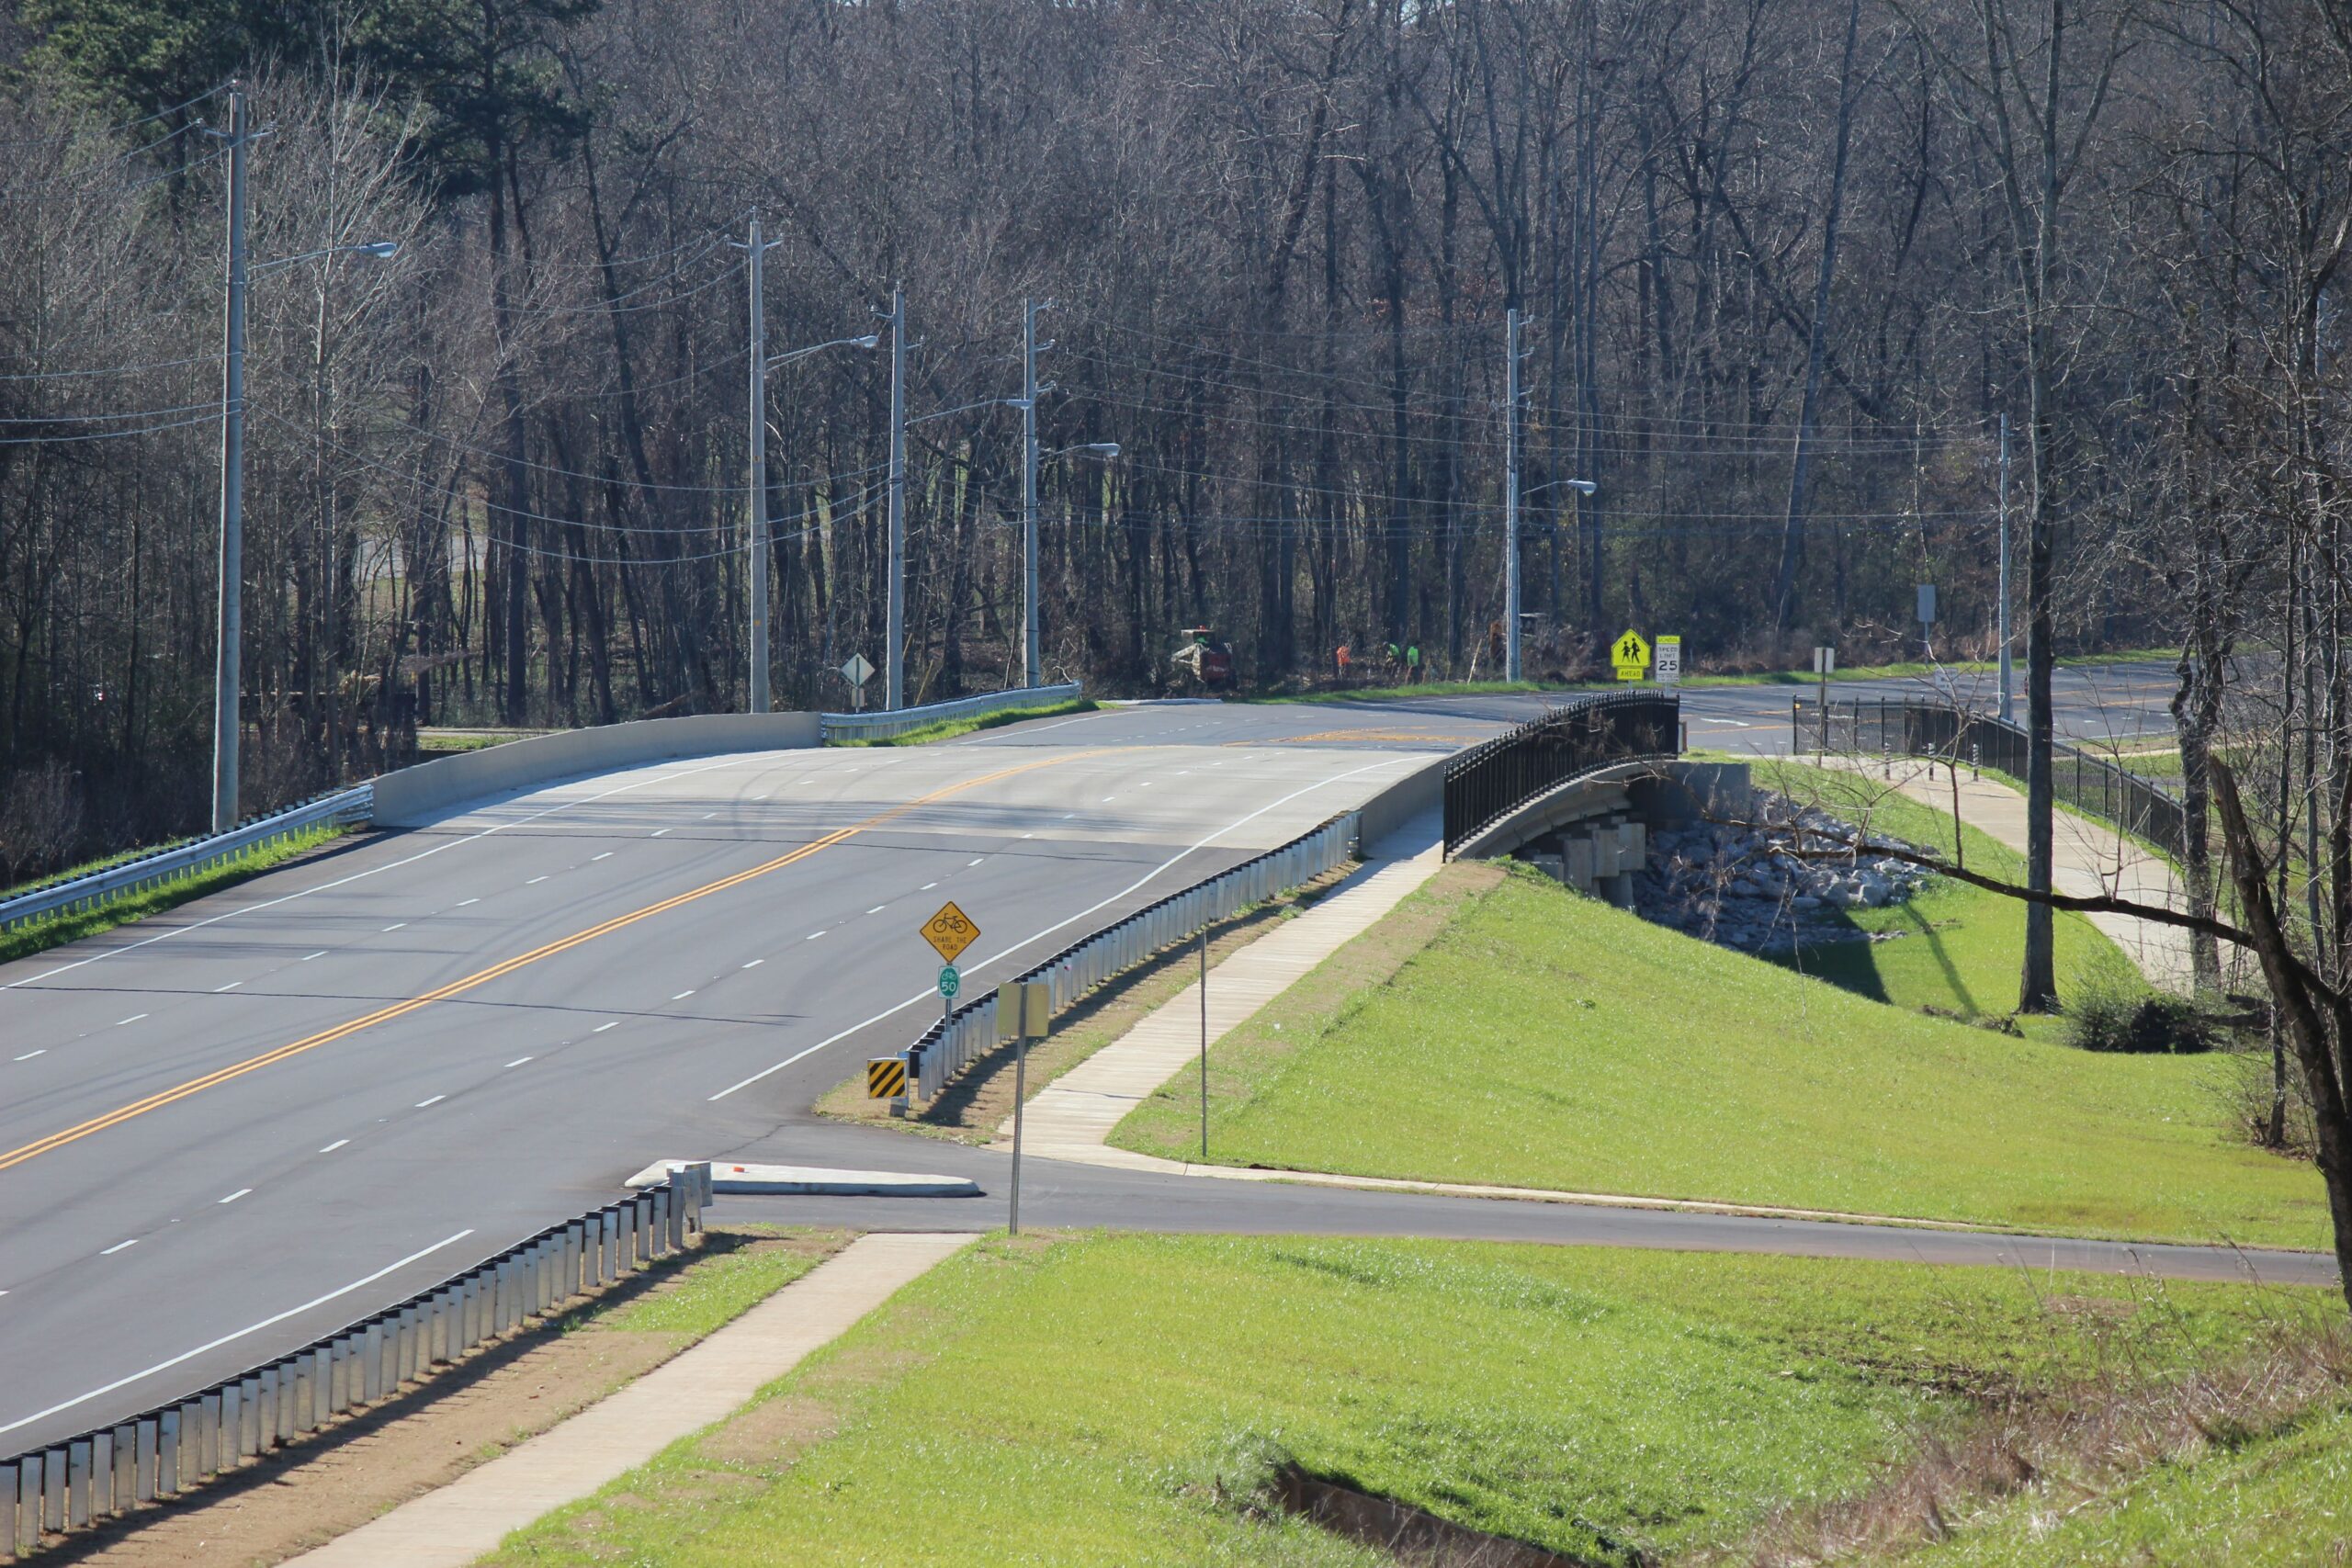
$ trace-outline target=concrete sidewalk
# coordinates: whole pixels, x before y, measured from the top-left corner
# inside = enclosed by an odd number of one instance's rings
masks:
[[[967,1234],[870,1234],[689,1349],[576,1416],[492,1461],[292,1562],[307,1568],[460,1568],[494,1550],[504,1537],[562,1505],[585,1497],[673,1442],[733,1413],[763,1385],[844,1331],[901,1288],[975,1238]]]
[[[1197,1063],[1202,1047],[1202,985],[1197,981],[1031,1099],[1024,1114],[1024,1153],[1037,1156],[1163,1172],[1188,1168],[1157,1157],[1107,1146],[1107,1135],[1126,1114],[1182,1068]],[[1211,1046],[1385,914],[1442,868],[1442,849],[1433,818],[1401,829],[1380,846],[1390,852],[1326,898],[1219,963],[1210,976],[1206,1028]],[[999,1128],[995,1147],[1009,1150],[1013,1128],[1010,1118]]]
[[[2060,808],[2053,812],[2053,886],[2057,892],[2077,897],[2112,896],[2185,911],[2186,893],[2171,865],[2118,830]],[[2091,913],[2086,918],[2126,953],[2153,985],[2185,996],[2193,990],[2193,961],[2187,930],[2118,913]],[[2023,854],[2027,846],[2027,801],[2018,792],[1989,779],[1960,777],[1958,811],[1963,822]],[[1832,757],[1829,761],[1888,783],[1905,795],[1949,815],[1954,802],[1951,773],[1920,759],[1870,760]]]

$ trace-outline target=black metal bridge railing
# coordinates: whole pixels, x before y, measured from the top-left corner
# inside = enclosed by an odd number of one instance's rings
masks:
[[[1460,754],[1447,767],[1443,789],[1444,840],[1447,855],[1525,802],[1578,776],[1630,761],[1667,760],[1680,755],[1679,696],[1657,691],[1605,694],[1577,699],[1532,722]]]

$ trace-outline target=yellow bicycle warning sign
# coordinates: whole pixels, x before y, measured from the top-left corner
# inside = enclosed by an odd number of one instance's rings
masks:
[[[979,935],[979,929],[951,899],[922,926],[921,934],[949,964]]]

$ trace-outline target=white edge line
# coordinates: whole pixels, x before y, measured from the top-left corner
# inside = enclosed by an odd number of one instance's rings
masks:
[[[739,765],[749,753],[731,753],[693,768],[639,780],[594,795],[564,801],[507,822],[501,822],[464,837],[447,840],[418,853],[274,898],[232,909],[117,947],[111,947],[74,962],[0,985],[0,990],[17,988],[239,916],[270,908],[317,893],[331,890],[384,872],[400,869],[453,848],[461,847],[505,829],[526,825],[542,818],[641,788],[726,766]]]
[[[1419,756],[1388,759],[1321,780],[1268,804],[1223,827],[1164,862],[1131,884],[1086,908],[1036,932],[964,969],[970,974],[1005,958],[1136,892],[1192,854],[1213,844],[1216,839],[1308,793],[1376,769],[1422,761]],[[807,1048],[707,1098],[713,1101],[721,1100],[906,1009],[936,998],[936,989],[928,989]]]
[[[355,1292],[474,1234],[470,1227],[413,1253],[377,1271],[304,1303],[212,1340],[153,1366],[35,1413],[0,1425],[0,1433],[6,1433],[61,1413],[177,1366],[188,1360]]]

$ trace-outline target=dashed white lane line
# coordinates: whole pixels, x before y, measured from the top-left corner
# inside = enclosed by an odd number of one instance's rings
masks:
[[[224,1205],[234,1202],[243,1197],[250,1194],[253,1190],[248,1187],[237,1190],[219,1200],[218,1204]]]
[[[322,1147],[316,1152],[322,1154],[334,1152],[346,1145],[351,1141],[345,1138],[336,1140]]]
[[[1102,797],[1101,803],[1107,804],[1112,802],[1115,799],[1115,795],[1112,795]]]
[[[305,955],[300,962],[309,962],[326,954],[329,950],[319,950]]]
[[[427,1108],[447,1099],[447,1094],[437,1094],[417,1103],[414,1108],[419,1109]]]
[[[142,1012],[131,1016],[119,1021],[115,1027],[119,1027],[139,1021],[147,1018],[150,1014]]]
[[[137,1244],[137,1238],[132,1238],[119,1243],[107,1248],[102,1250],[99,1256],[110,1256],[126,1249]]]
[[[808,934],[803,941],[811,941],[816,940],[827,933],[825,930],[820,930]]]
[[[526,1055],[505,1065],[507,1068],[518,1067],[536,1058],[530,1055]]]
[[[481,901],[480,897],[470,897],[458,904],[455,908],[463,908],[471,906]]]
[[[243,980],[231,982],[221,987],[215,988],[214,994],[219,994],[232,990],[242,986]]]
[[[13,1058],[17,1062],[28,1061],[46,1053],[47,1048],[40,1048]]]
[[[409,922],[396,922],[382,929],[385,934],[401,929],[404,929]]]
[[[936,887],[938,884],[936,881],[923,885],[918,891],[928,891]]]
[[[967,867],[979,865],[986,857],[975,857],[967,863]]]
[[[99,1387],[0,1425],[0,1434],[26,1427],[159,1374],[243,1337],[300,1315],[366,1287],[474,1235],[470,1226],[420,1249],[366,1276],[247,1326],[240,1328]]]
[[[550,878],[548,873],[527,880],[525,886],[535,886]]]
[[[666,828],[655,831],[650,836],[656,837],[660,837],[665,835],[673,829]]]
[[[880,912],[888,907],[887,906],[876,906],[864,912],[869,915]]]
[[[713,812],[705,814],[702,819],[707,820],[714,819],[718,813]]]
[[[744,964],[741,967],[746,970],[759,966],[764,963],[764,958],[756,958]]]
[[[673,995],[671,1000],[674,1001],[685,999],[695,994],[695,990],[691,988]]]
[[[592,863],[612,857],[614,852],[605,852],[592,858]]]
[[[1069,820],[1072,819],[1076,817],[1077,813],[1066,813],[1061,819],[1065,820]]]
[[[612,1021],[596,1027],[591,1033],[601,1033],[616,1027],[618,1021]]]

